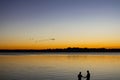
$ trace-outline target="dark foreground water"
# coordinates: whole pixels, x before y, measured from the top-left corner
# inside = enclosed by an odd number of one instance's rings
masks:
[[[86,70],[89,70],[91,74],[91,80],[120,80],[120,54],[115,54],[113,53],[112,55],[107,53],[107,55],[103,55],[85,54],[72,54],[68,55],[63,53],[64,54],[54,54],[50,55],[46,54],[36,55],[0,55],[0,80],[77,80],[77,76],[80,70],[85,77],[86,73]],[[86,80],[84,79],[83,79],[81,80]]]

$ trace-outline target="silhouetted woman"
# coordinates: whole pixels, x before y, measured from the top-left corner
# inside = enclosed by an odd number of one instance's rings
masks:
[[[78,75],[78,80],[82,80],[80,79],[83,77],[80,71]]]

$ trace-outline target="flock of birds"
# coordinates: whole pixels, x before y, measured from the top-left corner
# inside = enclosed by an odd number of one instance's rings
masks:
[[[31,38],[29,39],[36,42],[46,41],[53,40],[51,41],[55,40],[55,38],[45,39],[38,40]]]

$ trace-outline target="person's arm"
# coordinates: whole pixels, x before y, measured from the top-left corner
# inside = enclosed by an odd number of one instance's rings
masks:
[[[81,75],[81,77],[85,77],[83,76]]]
[[[87,78],[87,76],[83,76],[83,78]]]

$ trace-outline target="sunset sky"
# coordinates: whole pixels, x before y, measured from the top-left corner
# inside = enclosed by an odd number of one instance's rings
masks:
[[[83,47],[92,48],[102,48],[100,47],[109,48],[120,48],[120,0],[0,0],[0,49],[36,49],[57,48],[76,47],[80,47],[85,48]],[[50,39],[55,38],[55,41]]]

